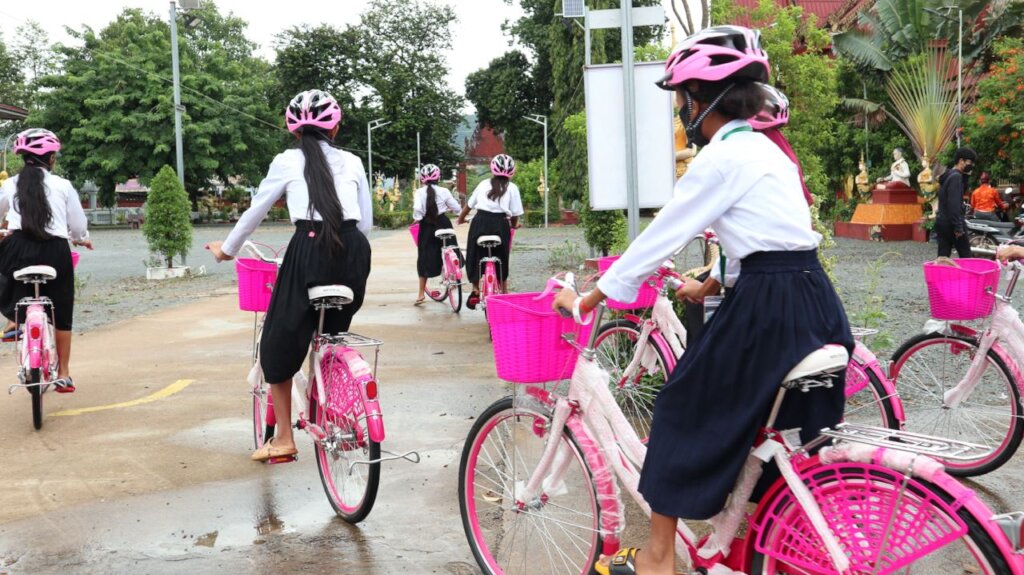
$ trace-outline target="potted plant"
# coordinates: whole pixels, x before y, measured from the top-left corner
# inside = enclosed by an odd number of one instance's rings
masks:
[[[173,260],[176,255],[183,257],[187,254],[192,242],[191,207],[188,196],[172,168],[165,165],[153,180],[150,187],[142,231],[149,245],[151,253],[158,254],[165,266],[147,268],[147,279],[164,279],[186,276],[189,270],[188,266],[173,266]]]

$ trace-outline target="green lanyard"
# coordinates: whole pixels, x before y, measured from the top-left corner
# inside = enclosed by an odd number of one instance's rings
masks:
[[[723,290],[726,282],[726,257],[723,250],[720,245],[720,261],[721,283]],[[751,126],[747,125],[743,125],[735,128],[723,135],[722,140],[723,141],[729,138],[733,134],[741,132],[752,132],[753,130]]]

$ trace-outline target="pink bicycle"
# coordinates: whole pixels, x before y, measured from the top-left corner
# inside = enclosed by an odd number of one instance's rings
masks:
[[[40,296],[40,285],[56,278],[57,274],[53,267],[38,265],[16,270],[13,279],[34,286],[34,297],[21,299],[15,306],[15,323],[22,335],[15,337],[16,351],[19,360],[18,383],[10,386],[8,390],[9,396],[17,388],[27,389],[31,397],[33,426],[37,430],[41,429],[43,422],[43,410],[42,405],[43,395],[53,386],[52,382],[57,379],[59,364],[54,327],[55,321],[53,303],[48,297]],[[73,267],[77,266],[79,254],[72,251],[72,261]]]
[[[314,443],[320,477],[329,502],[337,514],[348,523],[358,523],[369,514],[375,502],[380,479],[380,465],[382,461],[401,459],[418,462],[420,456],[414,452],[382,455],[381,443],[385,437],[382,409],[379,403],[376,369],[381,341],[351,333],[326,334],[322,331],[326,311],[350,304],[354,295],[347,286],[332,285],[309,288],[310,305],[319,311],[319,323],[312,340],[307,374],[298,373],[293,379],[293,403],[297,412],[295,427],[306,432]],[[246,311],[265,311],[281,258],[265,256],[253,242],[246,242],[245,247],[255,255],[256,259],[238,258],[240,305]],[[273,436],[278,423],[274,410],[268,383],[264,380],[259,363],[259,333],[262,329],[261,321],[255,331],[253,365],[248,378],[253,399],[254,440],[257,449]],[[374,347],[374,365],[370,366],[357,349]],[[270,459],[269,464],[294,461],[295,457]],[[265,264],[264,274],[252,273],[257,262]],[[273,266],[273,275],[269,274],[268,266]]]
[[[771,414],[751,453],[725,509],[710,521],[711,534],[699,540],[687,523],[679,522],[675,551],[686,572],[717,573],[887,575],[893,573],[983,573],[992,575],[1024,572],[1020,530],[1024,514],[995,515],[969,490],[950,477],[930,455],[951,459],[970,456],[972,445],[888,429],[844,423],[805,446],[794,431],[771,428],[786,393],[832,386],[835,373],[846,368],[849,358],[844,347],[829,345],[808,355],[783,379]],[[594,360],[597,331],[592,331],[571,372],[569,385],[533,386],[491,405],[476,421],[464,445],[459,474],[460,506],[466,537],[481,569],[487,574],[589,574],[599,553],[612,554],[619,548],[624,516],[620,485],[647,514],[650,510],[636,489],[646,449],[610,393],[607,375]],[[540,294],[539,306],[497,296],[492,304],[495,357],[499,378],[517,383],[562,379],[575,348],[561,335],[578,331],[572,321],[541,309],[553,300]],[[782,473],[751,514],[746,506],[764,464],[772,460]],[[527,354],[515,334],[530,328],[532,353]],[[599,322],[605,308],[600,305],[593,320]],[[745,519],[748,527],[745,536],[738,535]],[[808,455],[832,439],[835,444]]]
[[[436,280],[432,280],[433,285],[428,284],[427,295],[436,302],[443,302],[447,299],[454,313],[458,313],[462,305],[462,287],[463,283],[462,270],[462,263],[458,253],[458,244],[454,229],[440,229],[435,231],[435,236],[442,241],[442,275]]]

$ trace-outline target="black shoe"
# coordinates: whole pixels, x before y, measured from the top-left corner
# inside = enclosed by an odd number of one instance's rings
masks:
[[[466,306],[470,309],[475,311],[476,307],[480,300],[479,292],[472,292],[466,301]]]

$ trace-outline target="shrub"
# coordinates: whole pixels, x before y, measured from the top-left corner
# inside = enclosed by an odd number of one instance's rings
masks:
[[[172,267],[174,255],[186,256],[192,243],[191,206],[188,196],[172,168],[165,164],[151,183],[145,210],[145,219],[142,230],[152,252],[160,254],[168,268]]]
[[[544,212],[541,210],[530,210],[525,213],[524,218],[524,225],[528,227],[543,227],[544,223]],[[549,215],[549,223],[552,221]]]
[[[406,227],[412,224],[413,220],[411,211],[395,211],[393,212],[381,212],[375,216],[375,225],[381,229],[397,229],[402,227]]]

